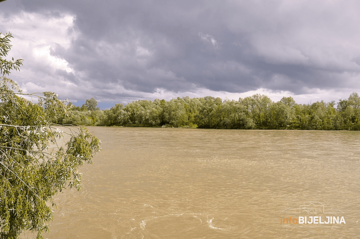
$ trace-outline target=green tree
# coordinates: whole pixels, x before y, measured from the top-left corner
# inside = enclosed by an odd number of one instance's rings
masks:
[[[104,112],[105,116],[105,120],[104,124],[108,126],[116,125],[117,123],[119,126],[120,122],[120,116],[124,107],[122,104],[114,104],[116,105],[109,110],[105,110]]]
[[[182,99],[178,97],[177,99],[172,99],[168,102],[165,103],[164,110],[164,121],[168,124],[172,126],[179,127],[189,125],[188,118],[186,110],[186,102]]]
[[[86,106],[88,110],[93,111],[97,110],[98,109],[100,108],[97,108],[97,104],[98,104],[96,100],[93,98],[89,99],[91,100],[87,99],[85,105]]]
[[[241,104],[243,104],[247,110],[251,112],[251,116],[253,121],[256,126],[256,128],[267,128],[269,124],[268,112],[270,108],[270,107],[273,103],[270,98],[264,95],[256,94],[255,95],[241,99]]]
[[[34,103],[22,97],[24,95],[16,83],[6,77],[13,70],[19,70],[23,60],[5,60],[7,54],[11,48],[10,41],[12,34],[0,35],[0,71],[2,75],[0,79],[0,201],[0,238],[18,238],[21,232],[28,230],[38,232],[38,238],[42,238],[41,233],[48,230],[47,222],[52,219],[53,196],[68,186],[80,189],[81,176],[76,169],[85,162],[90,163],[95,152],[99,151],[100,141],[89,133],[86,128],[80,128],[79,134],[71,133],[69,142],[51,151],[49,147],[55,145],[57,140],[63,137],[64,133],[50,124],[67,114],[67,108],[65,104],[57,99],[57,95],[46,91],[43,96],[38,96],[38,103]]]

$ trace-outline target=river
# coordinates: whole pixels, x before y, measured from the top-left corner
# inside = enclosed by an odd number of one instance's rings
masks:
[[[68,190],[56,196],[57,207],[54,213],[54,219],[50,224],[50,232],[43,234],[45,238],[240,238],[354,238],[360,234],[360,132],[336,131],[236,130],[222,130],[154,128],[89,127],[90,132],[102,140],[102,151],[95,156],[93,164],[83,166],[80,170],[83,174],[81,191]],[[345,223],[321,224],[299,224],[299,216],[321,217],[320,221],[325,221],[327,216],[344,218]]]

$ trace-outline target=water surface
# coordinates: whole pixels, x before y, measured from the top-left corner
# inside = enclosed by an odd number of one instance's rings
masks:
[[[119,128],[89,127],[90,131],[102,140],[102,151],[97,154],[92,165],[85,165],[80,169],[83,174],[82,191],[68,190],[56,197],[57,208],[54,214],[54,219],[50,224],[50,233],[44,234],[45,238],[283,238],[291,237],[298,238],[352,238],[360,235],[360,147],[360,132],[334,131],[287,131],[172,129],[152,128]],[[344,216],[347,224],[317,225],[281,224],[279,219],[291,216],[296,217],[300,215],[333,215]],[[314,205],[320,209],[309,213],[297,211],[304,205]]]

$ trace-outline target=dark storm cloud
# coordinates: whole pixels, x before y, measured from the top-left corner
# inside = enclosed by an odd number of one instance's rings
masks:
[[[345,88],[358,88],[360,50],[356,44],[360,38],[358,23],[360,19],[356,11],[360,6],[357,1],[316,1],[204,1],[107,1],[71,0],[55,1],[48,0],[10,1],[1,4],[2,11],[8,18],[20,11],[41,14],[48,18],[57,18],[67,14],[75,15],[74,26],[68,29],[69,33],[76,32],[77,36],[68,48],[58,44],[51,47],[51,54],[68,62],[74,72],[56,71],[58,75],[75,84],[89,94],[96,92],[97,96],[101,98],[131,97],[127,93],[110,91],[118,86],[125,90],[151,93],[159,89],[177,92],[184,92],[204,88],[215,91],[242,92],[262,88],[303,93],[313,89],[331,90]]]

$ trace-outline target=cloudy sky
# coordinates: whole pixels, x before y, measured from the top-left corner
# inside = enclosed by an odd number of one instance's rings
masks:
[[[27,92],[55,91],[63,99],[67,98],[79,104],[92,97],[101,102],[102,108],[107,108],[115,103],[125,103],[140,99],[175,98],[179,96],[202,97],[207,95],[230,99],[236,99],[257,93],[266,94],[275,101],[280,100],[282,96],[293,96],[298,103],[309,103],[320,100],[331,101],[347,98],[351,92],[360,92],[360,1],[352,0],[343,1],[329,0],[318,1],[292,0],[245,0],[183,0],[179,1],[161,0],[124,1],[114,0],[99,1],[87,0],[8,0],[0,4],[0,32],[12,32],[15,37],[12,42],[13,48],[8,57],[24,58],[23,69],[10,75]]]

